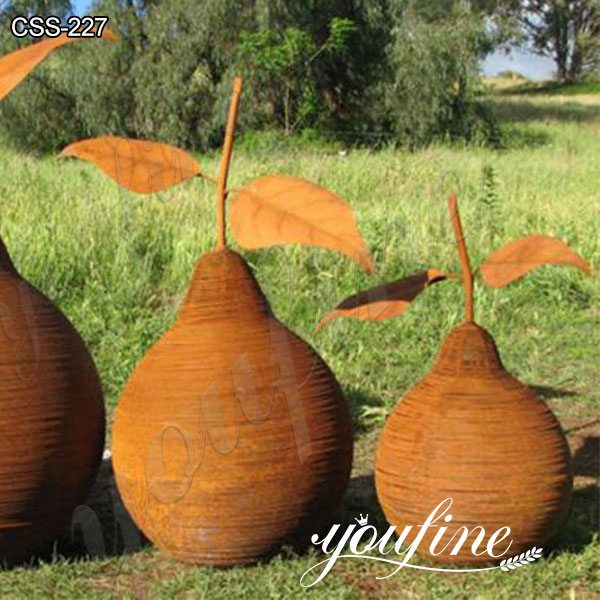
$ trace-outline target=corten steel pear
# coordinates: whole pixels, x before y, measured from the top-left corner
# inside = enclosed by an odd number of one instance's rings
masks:
[[[68,320],[52,302],[19,275],[4,244],[0,238],[0,561],[14,562],[23,559],[57,536],[68,523],[75,508],[85,501],[100,464],[105,434],[105,414],[101,386],[94,363],[83,341]],[[61,36],[27,46],[0,58],[0,99],[4,98],[51,52],[65,44],[83,39]],[[101,36],[113,41],[117,38],[106,28]]]
[[[246,261],[226,245],[225,198],[230,194],[226,186],[242,80],[236,78],[217,185],[217,249],[201,256],[176,322],[146,354],[128,381],[116,411],[113,432],[113,462],[118,488],[129,511],[146,536],[168,554],[180,560],[222,566],[254,562],[286,545],[303,547],[314,533],[329,523],[340,502],[350,475],[353,443],[349,411],[339,385],[329,368],[311,347],[282,324],[273,313]],[[329,191],[301,179],[277,175],[259,178],[237,192],[231,206],[232,229],[239,243],[248,248],[268,247],[285,241],[317,245],[346,253],[369,271],[373,267],[348,205]],[[107,137],[75,143],[62,153],[92,161],[123,186],[138,192],[153,192],[202,174],[195,160],[181,151],[158,144]],[[121,163],[134,168],[120,170]]]
[[[86,499],[101,460],[105,431],[105,416],[101,387],[94,364],[81,338],[63,314],[44,296],[17,273],[4,245],[0,239],[0,431],[0,561],[22,560],[41,545],[57,536],[68,523],[74,509]]]
[[[543,401],[503,368],[493,337],[473,320],[473,278],[455,199],[450,197],[449,204],[458,246],[465,296],[465,322],[451,331],[444,341],[432,371],[404,396],[386,422],[376,453],[375,478],[378,497],[388,521],[399,528],[413,524],[411,542],[431,510],[446,498],[452,498],[452,522],[442,524],[449,528],[432,557],[428,550],[438,528],[429,528],[419,548],[426,555],[445,563],[469,563],[489,561],[490,557],[480,548],[480,558],[471,553],[471,545],[480,531],[475,526],[483,526],[488,535],[506,525],[512,529],[508,538],[493,551],[500,555],[512,539],[510,554],[514,555],[540,545],[555,534],[568,512],[572,483],[569,451],[565,437],[557,420]],[[504,247],[489,257],[480,270],[486,283],[498,287],[517,279],[533,268],[546,263],[569,264],[590,272],[587,263],[560,241],[546,236],[531,236]],[[324,318],[322,323],[341,316],[372,320],[387,318],[401,313],[420,292],[430,285],[456,275],[445,275],[434,268],[424,272],[350,297]],[[472,532],[456,555],[451,553],[463,532],[462,525]]]

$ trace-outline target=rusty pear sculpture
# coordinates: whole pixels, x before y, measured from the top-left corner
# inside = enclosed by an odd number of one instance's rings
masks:
[[[58,536],[68,524],[75,508],[85,501],[100,465],[105,435],[105,414],[101,386],[93,360],[79,334],[56,306],[18,273],[1,238],[0,240],[0,561],[14,562],[26,558],[41,546]],[[60,35],[22,48],[0,59],[0,100],[6,96],[53,50],[67,43],[83,39]],[[106,28],[101,36],[113,41],[117,38]]]
[[[389,417],[382,432],[376,455],[375,478],[378,497],[388,522],[402,529],[405,525],[414,525],[413,530],[445,499],[452,498],[452,522],[443,524],[448,528],[434,555],[424,553],[439,562],[468,563],[490,561],[490,556],[484,552],[474,556],[471,547],[482,527],[489,533],[510,526],[511,535],[493,550],[500,555],[512,540],[511,556],[541,545],[555,534],[568,512],[572,482],[569,448],[558,421],[543,401],[503,368],[493,337],[473,319],[473,277],[455,198],[451,197],[449,204],[459,252],[465,297],[465,322],[451,331],[444,341],[432,371],[404,396]],[[588,264],[559,240],[545,236],[530,236],[502,248],[487,259],[480,270],[486,284],[499,287],[514,281],[536,266],[549,263],[575,266],[589,273]],[[321,324],[340,316],[369,320],[385,319],[401,313],[420,292],[430,285],[450,277],[437,270],[431,270],[357,294],[345,300],[322,320]],[[429,528],[419,548],[429,548],[438,528]],[[406,540],[412,543],[415,533]]]
[[[0,405],[3,414],[0,423],[0,561],[17,561],[25,558],[38,547],[57,536],[68,523],[74,509],[85,500],[93,482],[101,460],[105,431],[105,416],[101,387],[93,361],[79,335],[62,313],[44,296],[20,276],[13,265],[4,245],[0,239]]]
[[[161,550],[182,561],[221,566],[255,562],[286,545],[301,546],[307,543],[310,535],[329,522],[338,506],[350,476],[353,441],[348,407],[335,376],[314,350],[277,320],[245,259],[227,247],[225,201],[230,192],[226,187],[241,88],[239,77],[235,82],[217,188],[218,247],[200,258],[175,324],[146,354],[128,381],[116,411],[113,433],[113,461],[118,488],[137,525]],[[347,254],[369,271],[373,266],[347,204],[329,191],[301,179],[277,175],[260,178],[238,191],[231,205],[231,224],[239,244],[248,248],[262,248],[285,242],[315,244]],[[126,188],[143,193],[157,191],[201,174],[197,161],[182,151],[162,144],[106,137],[82,141],[65,149],[63,156],[75,156],[91,161]]]

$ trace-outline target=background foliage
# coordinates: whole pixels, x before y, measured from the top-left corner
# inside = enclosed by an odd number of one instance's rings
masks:
[[[287,135],[313,127],[328,136],[367,131],[383,133],[400,144],[421,145],[439,137],[486,138],[490,130],[477,97],[477,64],[492,45],[482,14],[464,2],[450,1],[428,5],[414,0],[273,0],[164,0],[160,1],[98,0],[89,13],[110,15],[110,25],[122,39],[115,45],[98,40],[59,51],[1,105],[0,115],[3,131],[12,143],[32,151],[54,150],[75,139],[110,133],[165,141],[204,150],[214,145],[220,136],[233,75],[240,72],[246,80],[241,127],[282,128]],[[14,49],[18,43],[7,33],[11,16],[29,11],[38,14],[68,13],[71,3],[61,1],[9,2],[0,17],[0,52]]]

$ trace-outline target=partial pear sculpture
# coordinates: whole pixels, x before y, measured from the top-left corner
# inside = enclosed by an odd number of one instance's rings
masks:
[[[68,523],[75,508],[86,500],[101,460],[105,431],[105,414],[100,382],[92,359],[78,333],[60,311],[42,294],[18,274],[1,239],[0,241],[0,434],[0,561],[17,561],[25,558],[39,547],[59,535]]]
[[[378,497],[388,522],[401,530],[408,525],[414,526],[406,542],[412,542],[420,525],[435,507],[447,498],[452,498],[452,521],[442,523],[448,530],[436,548],[436,556],[429,554],[429,548],[439,528],[428,528],[418,551],[441,563],[473,563],[490,561],[490,556],[482,551],[478,557],[470,549],[483,526],[488,535],[504,527],[510,527],[510,535],[493,549],[500,556],[511,542],[510,557],[541,545],[555,534],[568,513],[572,483],[569,448],[559,423],[547,405],[530,389],[505,370],[492,336],[473,320],[473,276],[454,196],[449,202],[459,252],[465,296],[465,322],[451,331],[445,339],[431,372],[404,396],[387,420],[376,451],[375,478]],[[569,264],[590,273],[588,264],[561,241],[545,236],[530,236],[507,246],[492,255],[480,269],[485,282],[498,287],[517,279],[533,268],[545,264]],[[420,292],[430,285],[452,277],[433,269],[417,275],[358,294],[347,299],[323,319],[322,323],[341,316],[371,320],[386,318],[400,314]]]
[[[0,561],[13,562],[22,560],[58,536],[69,523],[75,508],[86,500],[101,461],[105,435],[105,412],[100,381],[93,361],[79,334],[56,306],[18,273],[1,238],[0,241]],[[6,96],[51,52],[62,45],[83,39],[61,36],[32,44],[0,58],[0,100]],[[100,36],[113,41],[117,38],[106,28]]]
[[[128,380],[116,411],[113,432],[113,461],[118,488],[132,517],[147,537],[166,553],[182,561],[219,566],[253,563],[276,552],[284,545],[300,547],[332,519],[346,488],[352,464],[352,430],[348,406],[334,375],[316,352],[275,317],[246,260],[227,247],[225,201],[229,193],[226,186],[241,88],[239,77],[235,82],[217,188],[217,248],[200,257],[176,322],[146,354]],[[301,179],[279,176],[262,177],[237,192],[231,208],[232,229],[241,245],[258,249],[286,242],[319,245],[345,253],[367,269],[373,267],[348,205],[330,192]],[[179,169],[181,157],[149,142],[101,137],[71,145],[63,154],[92,161],[120,183],[138,191],[156,191],[202,173],[192,156],[185,159],[185,169]],[[117,180],[119,169],[103,168],[108,147],[113,148],[113,164],[120,165],[121,157],[132,167],[128,175]],[[156,171],[164,174],[159,181],[151,177]]]

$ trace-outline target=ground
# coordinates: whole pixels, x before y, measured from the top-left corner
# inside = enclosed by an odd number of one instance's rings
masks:
[[[349,399],[355,424],[355,466],[340,518],[348,522],[358,513],[368,513],[383,523],[373,489],[373,454],[383,422],[401,396],[429,370],[443,337],[462,317],[461,287],[450,282],[429,289],[401,318],[378,323],[338,321],[316,334],[312,327],[327,310],[353,291],[427,268],[458,269],[444,200],[447,193],[458,193],[473,263],[478,264],[493,249],[528,233],[545,233],[565,240],[598,270],[600,259],[598,207],[600,132],[600,96],[593,90],[577,95],[522,90],[513,96],[505,89],[487,100],[502,120],[502,144],[496,149],[457,145],[436,145],[412,154],[379,143],[376,151],[358,144],[345,148],[289,144],[270,137],[266,144],[241,131],[232,166],[232,188],[271,171],[303,176],[331,189],[350,201],[379,271],[369,279],[344,258],[326,251],[292,247],[245,253],[278,317],[315,346],[335,372]],[[79,329],[95,357],[104,385],[110,421],[119,393],[134,365],[173,321],[197,257],[214,245],[214,189],[199,179],[152,198],[139,198],[123,191],[88,164],[24,156],[2,148],[0,170],[0,231],[21,273],[55,301]],[[406,570],[388,580],[375,579],[383,571],[372,563],[342,562],[310,595],[325,598],[590,598],[600,594],[598,528],[598,358],[599,287],[596,278],[562,267],[546,267],[502,290],[476,289],[476,319],[494,335],[506,367],[547,401],[565,428],[574,457],[575,491],[570,519],[538,563],[511,573],[454,575]],[[95,512],[100,533],[91,549],[99,556],[90,557],[81,552],[81,540],[64,536],[51,552],[25,565],[0,571],[0,596],[14,598],[193,598],[291,598],[305,595],[298,578],[318,560],[311,551],[299,556],[286,552],[256,567],[217,570],[178,564],[146,544],[129,527],[115,537],[115,523],[127,523],[114,496],[110,460],[107,456],[88,504]],[[217,156],[199,157],[207,174],[216,173]]]

